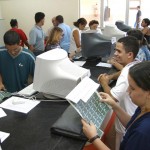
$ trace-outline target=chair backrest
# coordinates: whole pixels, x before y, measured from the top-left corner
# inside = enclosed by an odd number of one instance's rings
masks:
[[[99,57],[105,57],[110,55],[111,51],[111,40],[107,40],[103,39],[99,33],[82,33],[81,36],[81,40],[82,56],[86,58]]]
[[[115,25],[118,26],[116,27],[122,31],[126,32],[132,29],[131,27],[123,23],[125,22],[122,21],[116,21]]]

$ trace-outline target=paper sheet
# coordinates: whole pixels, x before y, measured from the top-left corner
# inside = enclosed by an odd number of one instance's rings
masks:
[[[11,97],[2,103],[1,102],[0,107],[11,110],[20,112],[25,113],[27,113],[37,105],[41,102],[40,101],[32,100],[27,99],[13,96]]]
[[[2,108],[0,108],[0,118],[7,116],[8,115],[4,112]]]
[[[98,89],[99,85],[100,84],[95,83],[93,80],[88,77],[86,77],[70,92],[66,97],[66,99],[73,101],[75,103],[77,103],[81,98],[84,102],[88,102],[87,101],[94,92]]]
[[[96,65],[97,66],[103,67],[112,68],[112,64],[107,63],[103,63],[101,62]]]
[[[74,65],[75,64],[79,66],[83,66],[86,62],[87,61],[74,61]]]
[[[8,133],[0,131],[0,139],[1,143],[11,134],[9,133]]]

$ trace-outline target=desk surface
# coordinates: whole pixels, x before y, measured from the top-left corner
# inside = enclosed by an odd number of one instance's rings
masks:
[[[2,150],[64,150],[62,149],[67,150],[67,149],[74,150],[81,149],[84,145],[83,141],[79,141],[56,135],[50,134],[50,128],[52,124],[53,124],[69,105],[67,102],[58,102],[60,103],[52,102],[42,102],[38,105],[32,110],[27,114],[25,114],[13,111],[8,110],[4,110],[7,114],[9,116],[0,119],[0,130],[6,132],[10,133],[10,135],[2,144]],[[65,149],[64,145],[68,146]],[[68,142],[69,140],[69,144],[66,144]]]
[[[50,133],[50,129],[53,124],[65,110],[69,105],[67,101],[65,102],[52,102],[48,101],[48,102],[43,101],[39,104],[27,114],[25,114],[9,110],[4,109],[8,117],[0,118],[0,131],[6,132],[10,133],[10,135],[2,144],[2,150],[82,150],[83,147],[85,143],[84,141],[77,140],[69,138],[63,136],[55,135]],[[91,73],[91,78],[95,81],[97,81],[97,78],[100,73],[105,73],[109,71],[111,69],[105,69],[101,67],[95,67],[95,63],[91,64],[92,62],[84,64],[84,67],[90,69]]]

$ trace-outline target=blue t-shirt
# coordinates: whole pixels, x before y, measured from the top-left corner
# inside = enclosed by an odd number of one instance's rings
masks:
[[[14,57],[13,57],[8,53],[7,49],[4,49],[0,50],[0,73],[2,77],[3,83],[8,92],[14,92],[19,91],[27,86],[27,83],[29,75],[33,76],[34,75],[35,61],[35,57],[32,52],[24,48],[23,48],[21,52],[20,52],[18,56]]]
[[[127,131],[124,137],[123,136],[123,141],[122,141],[120,146],[120,150],[150,150],[150,112],[149,112],[145,114],[139,118],[134,122],[135,118],[140,114],[141,110],[139,107],[138,107],[135,112],[131,119],[127,125],[126,130],[127,128]]]
[[[66,51],[68,52],[66,53],[68,53],[70,45],[70,40],[71,32],[71,28],[67,25],[64,23],[62,23],[57,26],[63,30],[63,36],[60,42],[60,47]]]
[[[143,46],[141,46],[138,53],[136,58],[137,58],[141,61],[146,61],[150,60],[150,52],[147,46],[145,45]]]

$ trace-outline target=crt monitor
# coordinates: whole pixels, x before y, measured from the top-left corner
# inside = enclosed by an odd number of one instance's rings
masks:
[[[81,41],[82,57],[86,58],[99,57],[105,57],[110,55],[111,51],[111,40],[106,40],[101,37],[103,36],[98,33],[82,33],[81,36]]]
[[[35,68],[33,84],[33,88],[37,91],[43,93],[45,97],[47,97],[51,99],[60,98],[65,98],[78,83],[86,76],[90,76],[90,71],[84,68],[78,66],[69,60],[68,55],[66,51],[62,49],[53,49],[55,50],[51,50],[39,55],[36,57]]]

